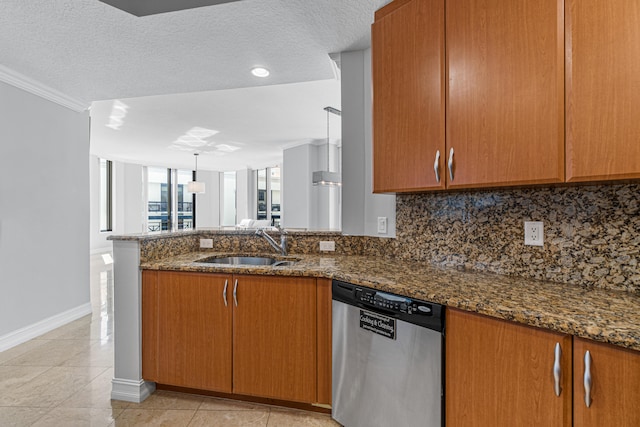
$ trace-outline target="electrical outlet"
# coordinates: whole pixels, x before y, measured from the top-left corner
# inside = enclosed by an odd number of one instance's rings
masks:
[[[320,251],[335,251],[335,241],[320,241],[319,243],[319,247]]]
[[[543,246],[544,240],[544,231],[543,222],[539,221],[524,221],[525,241],[525,245],[539,246]]]
[[[200,239],[200,248],[213,248],[213,239]]]
[[[377,222],[377,230],[378,234],[386,234],[387,232],[387,217],[378,217]]]

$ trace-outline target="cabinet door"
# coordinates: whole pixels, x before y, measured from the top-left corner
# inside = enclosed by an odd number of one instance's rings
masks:
[[[316,280],[308,278],[289,278],[274,276],[234,276],[234,284],[237,279],[236,297],[238,302],[233,309],[234,334],[233,371],[233,393],[302,402],[316,403],[316,365]]]
[[[620,427],[636,427],[640,425],[640,352],[578,338],[574,338],[574,426],[581,427],[613,426]],[[587,350],[590,354],[590,374],[591,380],[590,399],[590,406],[586,407],[585,398],[586,390],[584,385],[585,369],[585,354]]]
[[[572,349],[570,336],[551,332],[453,309],[447,309],[445,322],[446,330],[445,398],[447,427],[480,427],[543,426],[571,426],[571,361]],[[559,360],[561,395],[556,397],[554,379],[555,347],[559,342],[562,354]]]
[[[377,12],[372,29],[373,126],[373,182],[374,192],[396,192],[443,188],[445,184],[444,173],[445,150],[444,139],[445,114],[444,77],[444,0],[396,0]],[[434,168],[437,152],[441,154],[436,166],[440,177],[438,182]]]
[[[453,181],[447,173],[447,188],[503,186],[563,182],[564,176],[564,0],[449,0],[446,9],[446,38],[448,67],[447,142],[447,159],[453,149]]]
[[[158,275],[158,365],[157,382],[164,384],[224,392],[231,392],[232,335],[231,330],[232,313],[231,300],[231,276],[222,275],[161,271]],[[223,296],[225,282],[228,286],[227,307]]]
[[[637,114],[640,109],[640,16],[640,4],[635,0],[602,1],[598,0],[567,0],[566,100],[567,108],[566,150],[567,154],[567,181],[579,181],[640,178],[640,121]]]

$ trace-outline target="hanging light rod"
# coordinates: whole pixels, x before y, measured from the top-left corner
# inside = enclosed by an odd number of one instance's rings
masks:
[[[195,166],[194,181],[191,181],[187,183],[187,192],[194,193],[205,193],[205,183],[203,182],[198,182],[197,179],[197,173],[198,169],[197,165],[197,161],[199,153],[194,153],[195,159]]]
[[[327,155],[326,170],[316,171],[312,172],[312,184],[315,186],[341,186],[341,177],[339,172],[330,172],[330,158],[329,154],[330,148],[330,142],[329,121],[330,113],[341,116],[341,110],[328,106],[322,109],[327,112]]]

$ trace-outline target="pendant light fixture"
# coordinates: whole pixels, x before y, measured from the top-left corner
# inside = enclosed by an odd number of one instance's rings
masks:
[[[312,181],[314,186],[318,185],[325,186],[341,186],[341,177],[339,173],[330,171],[330,160],[329,156],[330,152],[330,129],[329,125],[330,113],[341,116],[341,111],[329,106],[324,108],[327,113],[327,155],[326,170],[316,171],[312,172]]]
[[[198,171],[197,163],[198,153],[194,153],[195,159],[195,166],[194,181],[192,181],[188,182],[187,187],[187,192],[194,193],[205,193],[205,184],[206,183],[197,181],[197,169]]]

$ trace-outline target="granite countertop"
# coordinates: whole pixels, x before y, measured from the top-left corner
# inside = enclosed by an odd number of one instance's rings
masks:
[[[199,259],[216,255],[226,256],[232,254],[199,251],[140,264],[142,269],[243,274],[259,274],[332,278],[482,314],[633,349],[640,350],[640,295],[630,292],[583,288],[579,286],[485,273],[442,268],[426,264],[369,256],[292,255],[288,257],[278,257],[273,254],[260,254],[281,259],[291,258],[300,260],[291,266],[272,267],[268,266],[233,266],[198,263]]]

